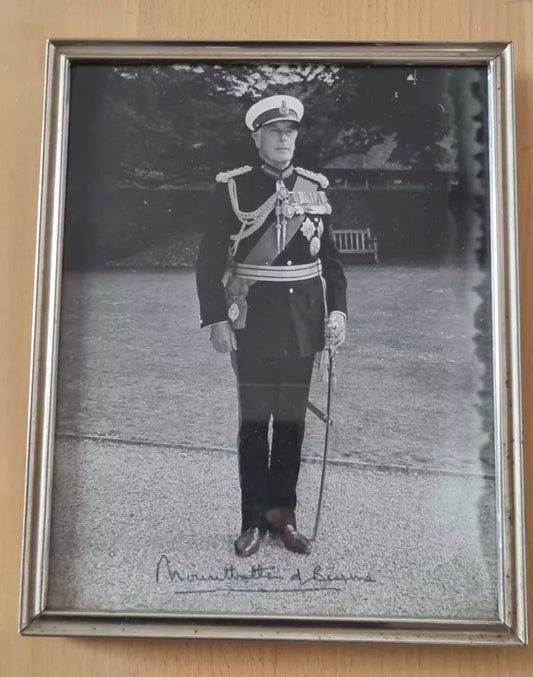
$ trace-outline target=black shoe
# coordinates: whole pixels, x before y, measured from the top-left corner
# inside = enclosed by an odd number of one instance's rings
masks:
[[[299,554],[307,554],[311,553],[312,545],[309,539],[297,531],[295,527],[291,525],[287,525],[272,532],[275,537],[282,541],[286,549],[290,550]]]
[[[236,554],[240,557],[249,557],[258,551],[263,535],[258,527],[250,527],[241,533],[239,537],[236,540],[234,544]]]

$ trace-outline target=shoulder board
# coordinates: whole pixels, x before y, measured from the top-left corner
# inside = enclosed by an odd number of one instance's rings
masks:
[[[313,172],[300,167],[295,167],[295,171],[300,175],[304,177],[314,181],[319,184],[323,188],[327,188],[329,184],[327,177],[322,174]]]
[[[238,168],[224,172],[220,172],[220,173],[216,175],[216,182],[227,183],[229,179],[234,177],[248,172],[252,170],[252,166],[243,166]]]

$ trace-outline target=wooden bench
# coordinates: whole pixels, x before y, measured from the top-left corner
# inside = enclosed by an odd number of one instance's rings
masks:
[[[378,245],[377,238],[373,236],[369,227],[365,229],[334,230],[333,233],[336,246],[341,256],[349,257],[363,255],[372,255],[374,263],[378,263]]]

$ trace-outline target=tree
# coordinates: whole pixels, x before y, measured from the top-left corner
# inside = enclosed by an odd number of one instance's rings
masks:
[[[82,134],[72,135],[85,147],[79,149],[84,155],[83,179],[110,184],[132,183],[136,185],[172,185],[209,178],[222,169],[255,161],[255,150],[243,121],[245,112],[254,101],[274,93],[292,94],[303,101],[305,109],[297,160],[300,164],[318,167],[339,156],[366,153],[386,139],[393,139],[391,154],[387,162],[406,167],[433,168],[454,158],[454,102],[447,90],[451,69],[433,68],[378,67],[343,64],[334,65],[210,64],[160,64],[126,65],[117,67],[82,65],[74,66],[72,128],[84,129]]]

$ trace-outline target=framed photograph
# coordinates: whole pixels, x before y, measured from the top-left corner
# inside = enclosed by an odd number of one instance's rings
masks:
[[[512,54],[510,43],[186,42],[103,42],[53,40],[47,48],[30,393],[27,472],[19,630],[22,634],[229,638],[524,645],[527,640],[524,568]]]

